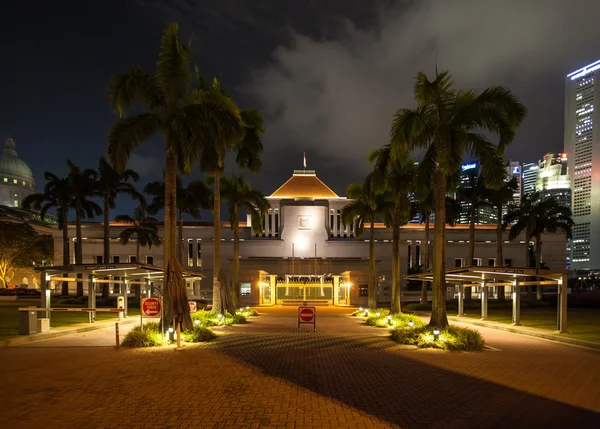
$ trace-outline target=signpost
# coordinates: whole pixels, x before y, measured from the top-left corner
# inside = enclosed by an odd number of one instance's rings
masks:
[[[141,298],[140,313],[140,317],[142,328],[143,326],[143,318],[162,318],[163,312],[163,304],[162,297],[154,297],[152,298]]]
[[[313,330],[316,331],[316,307],[310,307],[304,306],[302,307],[298,307],[298,330],[300,330],[300,324],[313,324]]]

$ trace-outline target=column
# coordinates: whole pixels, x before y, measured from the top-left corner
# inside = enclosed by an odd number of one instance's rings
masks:
[[[516,279],[513,283],[513,305],[512,324],[516,326],[520,326],[520,292],[517,285]]]
[[[40,282],[41,292],[40,296],[41,300],[40,305],[43,308],[50,308],[50,290],[48,286],[48,281],[46,275],[46,271],[44,270],[40,272]],[[50,311],[45,311],[47,312],[38,313],[38,317],[50,319]]]
[[[488,301],[489,289],[486,285],[485,281],[483,281],[481,288],[481,320],[487,320],[488,316]]]
[[[334,279],[333,286],[333,305],[337,306],[338,304],[339,306],[339,296],[340,280],[340,276],[338,275],[334,275],[333,278]]]
[[[268,230],[268,214],[265,214],[264,217],[264,228],[263,228],[265,235],[269,235],[267,234],[271,231]]]
[[[460,283],[462,284],[459,284],[458,303],[458,316],[460,317],[464,316],[464,284]]]
[[[568,288],[567,275],[563,274],[559,280],[558,285],[559,294],[558,299],[558,331],[561,333],[566,333],[568,328],[567,321],[567,304]]]
[[[270,281],[270,300],[269,304],[271,305],[275,305],[276,301],[276,275],[269,275]]]
[[[96,308],[96,292],[95,283],[93,275],[88,275],[88,308]],[[88,312],[88,319],[89,323],[94,323],[96,320],[96,312]]]

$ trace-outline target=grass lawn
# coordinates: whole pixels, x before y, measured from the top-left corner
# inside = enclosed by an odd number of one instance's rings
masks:
[[[0,340],[4,340],[11,337],[18,335],[19,325],[19,314],[18,307],[39,306],[39,299],[32,300],[4,301],[0,301]],[[88,322],[88,313],[84,312],[53,312],[51,315],[50,324],[52,328],[64,327]],[[97,321],[118,321],[118,313],[109,313],[99,312],[97,315]],[[139,317],[139,308],[128,308],[128,317]],[[61,305],[61,307],[78,307],[73,305]]]
[[[568,311],[567,321],[569,333],[560,335],[572,338],[596,342],[600,344],[600,309],[578,308],[569,308]],[[521,308],[521,325],[552,331],[556,331],[557,319],[556,308]],[[488,309],[488,319],[492,321],[510,324],[512,320],[512,310],[508,309]],[[473,310],[465,311],[465,316],[478,319],[481,317],[480,311]],[[450,310],[448,315],[456,315],[455,311]]]

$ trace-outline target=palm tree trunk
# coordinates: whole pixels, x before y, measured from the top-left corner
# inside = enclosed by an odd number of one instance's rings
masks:
[[[140,260],[140,242],[139,237],[137,237],[136,244],[136,261],[138,264],[141,263]]]
[[[539,274],[539,270],[541,269],[541,256],[542,258],[541,251],[542,249],[541,234],[536,234],[536,274]],[[540,285],[536,285],[536,298],[538,301],[542,300],[543,295],[542,294],[542,290]],[[536,277],[536,281],[540,280]]]
[[[526,249],[525,260],[526,268],[531,268],[530,252],[529,247],[530,236],[531,234],[529,227],[527,227],[525,233],[525,251]],[[529,302],[533,302],[533,288],[531,285],[527,286],[527,293]],[[519,293],[519,291],[516,292]]]
[[[239,217],[237,206],[234,209],[234,219],[231,219],[233,223],[233,231],[234,237],[233,250],[232,273],[232,282],[233,302],[236,307],[239,305],[240,288],[239,281],[239,276],[240,264],[239,257],[240,251],[239,244],[240,238],[238,217]]]
[[[390,314],[396,314],[401,312],[400,285],[400,227],[395,214],[392,229],[393,236],[392,240],[392,296],[390,310]]]
[[[375,231],[374,226],[374,217],[371,220],[370,232],[369,247],[369,273],[368,296],[368,307],[374,309],[377,307],[376,286],[376,273],[375,252],[374,235]]]
[[[472,267],[473,265],[474,254],[475,246],[475,231],[476,209],[476,205],[472,201],[470,210],[469,233],[468,255],[467,256],[466,267]],[[469,303],[472,299],[472,287],[465,287],[465,301]]]
[[[445,269],[445,255],[446,245],[445,228],[446,210],[445,203],[446,179],[445,174],[438,170],[435,176],[435,198],[434,247],[432,295],[432,313],[429,325],[441,328],[447,327],[448,323],[446,311],[446,292]]]
[[[425,227],[424,246],[425,244],[424,265],[423,272],[427,272],[429,270],[430,258],[430,247],[429,243],[430,239],[430,213],[427,213],[425,217]],[[427,304],[427,290],[428,282],[424,280],[422,283],[420,302],[422,304]]]
[[[105,196],[103,200],[104,204],[104,212],[103,239],[103,260],[104,264],[110,264],[110,246],[109,223],[109,204],[108,197]],[[110,296],[109,291],[110,283],[104,283],[102,287],[102,298],[108,300]]]
[[[503,241],[502,218],[502,205],[499,205],[497,214],[498,222],[496,232],[497,237],[496,238],[496,267],[503,267]],[[498,286],[497,289],[498,301],[505,301],[505,291],[504,286]]]
[[[169,147],[166,152],[165,167],[165,198],[164,221],[164,259],[163,266],[166,270],[168,264],[176,257],[175,247],[176,237],[176,179],[175,156],[172,147]],[[168,286],[165,282],[163,286],[163,291],[165,327],[168,327],[172,322]]]
[[[184,259],[184,252],[183,229],[183,215],[182,217],[183,212],[181,208],[179,208],[178,211],[178,240],[177,244],[178,252],[178,257],[181,264],[183,265]]]
[[[63,266],[67,266],[70,265],[69,244],[68,224],[67,217],[67,213],[66,209],[61,209],[63,216],[62,226],[63,240]],[[61,295],[66,296],[69,294],[68,283],[67,281],[62,281],[62,290]],[[68,273],[64,273],[64,277],[68,277]]]
[[[217,167],[213,174],[214,180],[214,187],[213,191],[214,197],[214,232],[213,279],[213,288],[212,311],[221,312],[221,286],[219,280],[219,276],[221,268],[221,253],[220,244],[221,240],[220,221],[221,202],[220,189],[220,171]]]
[[[78,200],[76,207],[76,243],[75,264],[82,264],[82,224],[82,215],[81,217],[82,209],[79,201]],[[83,296],[83,284],[81,281],[77,281],[77,289],[76,294],[78,297]],[[77,278],[79,279],[83,276],[81,274],[77,274]]]

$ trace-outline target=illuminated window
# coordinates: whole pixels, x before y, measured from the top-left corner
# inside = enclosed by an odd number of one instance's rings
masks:
[[[5,177],[4,180],[5,183],[8,182],[8,178]]]
[[[14,200],[14,207],[19,207],[19,202],[18,200]]]
[[[13,179],[13,183],[16,184],[18,183],[17,179]]]

